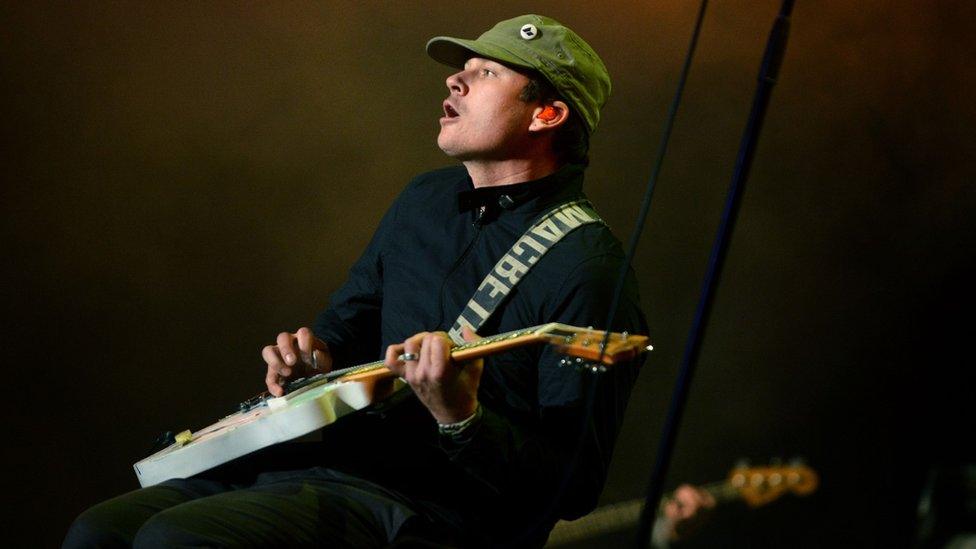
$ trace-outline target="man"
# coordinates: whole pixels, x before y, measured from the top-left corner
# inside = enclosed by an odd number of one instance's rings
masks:
[[[485,278],[532,224],[556,206],[583,198],[581,187],[589,139],[611,87],[608,74],[597,54],[577,35],[552,19],[528,14],[500,23],[476,40],[439,37],[428,42],[427,51],[434,59],[458,69],[448,77],[438,146],[463,164],[415,177],[384,216],[370,244],[312,328],[283,333],[261,353],[268,365],[266,383],[271,394],[280,395],[287,380],[321,369],[358,364],[384,355],[386,365],[409,383],[412,389],[325,429],[323,445],[277,447],[223,470],[126,494],[88,510],[72,527],[65,545],[112,539],[143,545],[312,545],[382,546],[413,537],[444,544],[540,546],[557,518],[578,516],[594,508],[638,365],[626,363],[598,379],[559,366],[559,357],[549,348],[522,348],[463,365],[450,361],[448,328],[470,340],[474,324],[484,336],[549,322],[604,326],[623,256],[619,244],[603,223],[587,223],[568,233],[531,267],[515,260],[505,273],[522,275],[521,281]],[[634,280],[630,275],[613,329],[645,332]],[[505,296],[494,313],[465,305],[478,293]],[[587,390],[593,393],[593,414],[584,427]]]

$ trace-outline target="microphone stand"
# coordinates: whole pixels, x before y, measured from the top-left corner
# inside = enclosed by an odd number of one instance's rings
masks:
[[[776,81],[784,53],[789,29],[789,18],[795,0],[783,0],[780,11],[770,33],[758,76],[758,85],[740,147],[719,228],[711,251],[698,305],[686,345],[679,374],[674,388],[667,418],[659,444],[638,528],[636,546],[641,549],[648,547],[651,531],[656,515],[676,436],[704,335],[706,325],[734,226],[773,86]]]

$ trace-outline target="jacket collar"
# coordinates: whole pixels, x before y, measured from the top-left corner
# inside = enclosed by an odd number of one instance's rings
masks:
[[[498,217],[504,212],[533,216],[556,205],[581,196],[583,179],[584,167],[577,164],[566,164],[555,172],[539,179],[501,186],[474,188],[469,175],[458,181],[457,191],[459,213],[473,210],[480,221],[487,222]]]

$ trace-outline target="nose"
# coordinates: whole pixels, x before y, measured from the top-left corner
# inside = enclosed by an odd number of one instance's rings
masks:
[[[464,71],[460,71],[447,77],[446,84],[450,91],[459,95],[464,95],[467,93],[468,89],[463,77]]]

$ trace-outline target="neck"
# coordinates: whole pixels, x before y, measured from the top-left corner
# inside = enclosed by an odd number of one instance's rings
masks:
[[[550,175],[559,169],[560,165],[555,158],[548,156],[541,158],[508,159],[500,161],[478,160],[468,160],[463,162],[471,178],[475,188],[506,185],[535,180]]]

